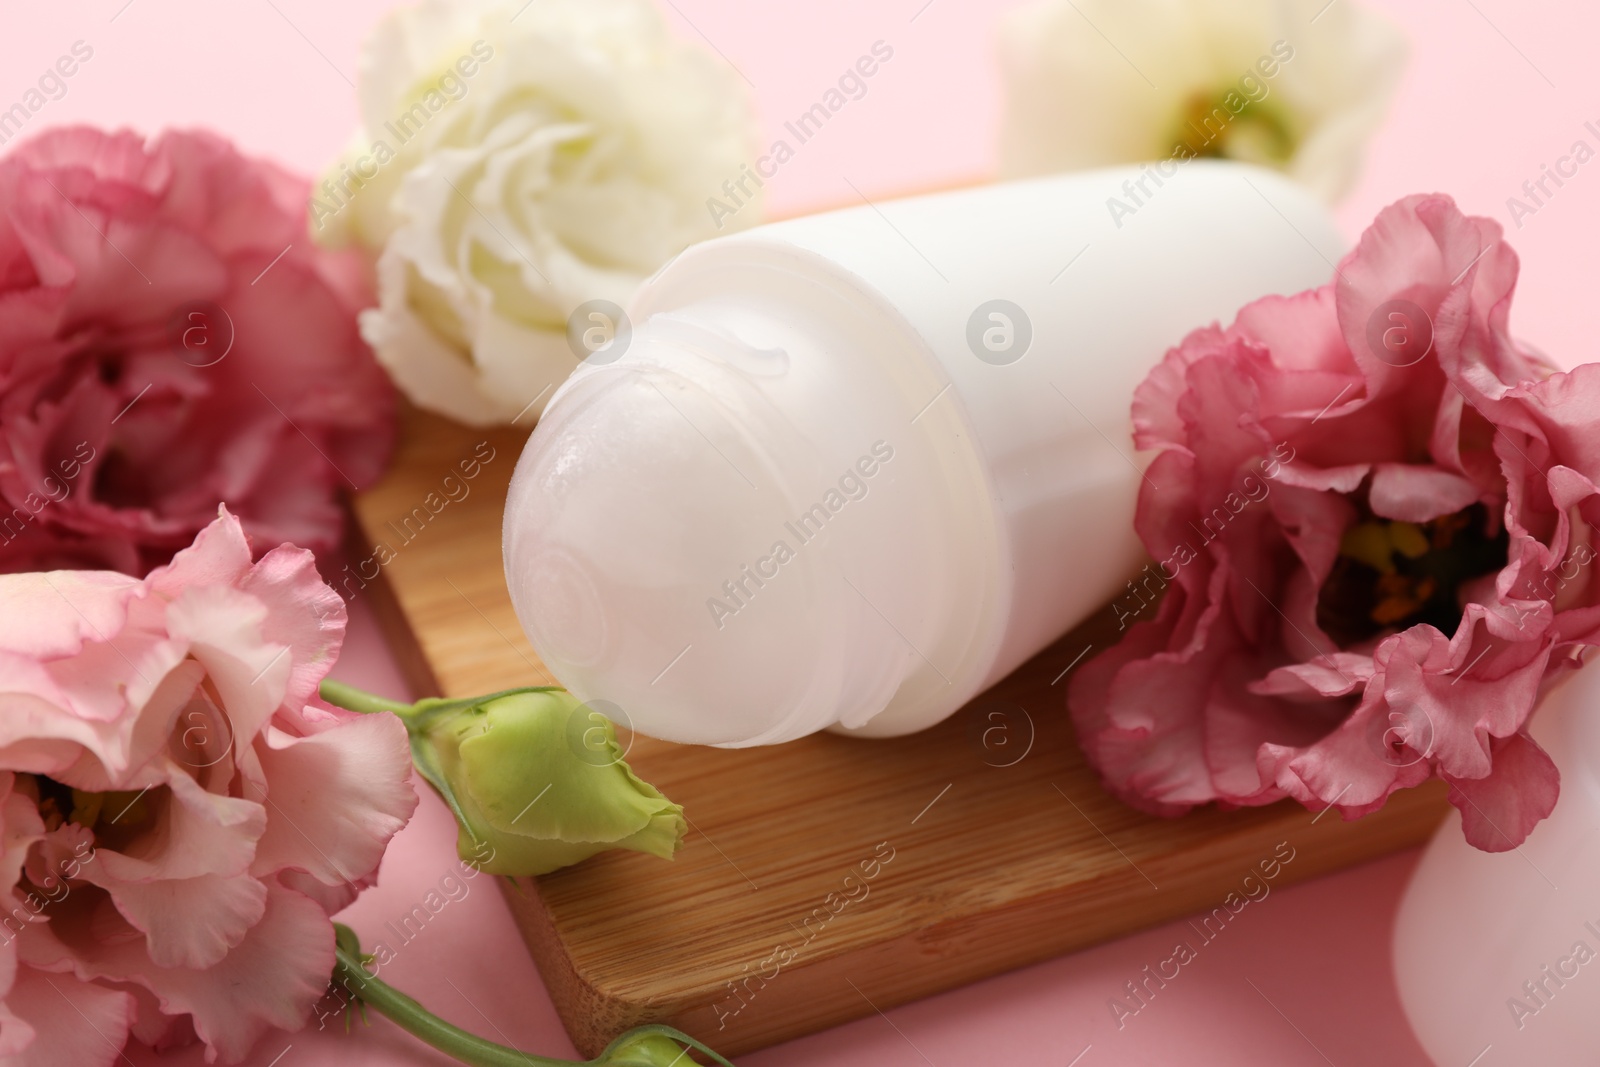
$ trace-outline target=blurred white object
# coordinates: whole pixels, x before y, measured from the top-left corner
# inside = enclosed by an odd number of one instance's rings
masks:
[[[1555,761],[1561,773],[1560,797],[1553,814],[1538,825],[1520,849],[1488,854],[1465,844],[1454,809],[1430,842],[1401,901],[1394,936],[1394,964],[1401,1000],[1416,1036],[1439,1067],[1578,1067],[1595,1063],[1600,1049],[1600,667],[1591,663],[1544,698],[1530,732]]]
[[[524,631],[556,678],[585,700],[606,699],[642,732],[675,741],[729,745],[772,744],[836,725],[879,737],[907,733],[938,722],[1112,597],[1143,558],[1131,521],[1142,469],[1133,457],[1129,408],[1134,387],[1181,337],[1268,293],[1291,293],[1326,282],[1343,245],[1324,209],[1301,188],[1266,170],[1197,162],[1118,231],[1106,216],[1105,198],[1142,174],[1121,168],[869,205],[767,226],[690,248],[638,292],[627,349],[592,357],[555,396],[519,461],[506,506],[504,550],[508,585]]]
[[[1009,13],[1000,21],[999,44],[1007,94],[1001,141],[1002,176],[1019,177],[1133,162],[1202,157],[1228,158],[1281,169],[1331,203],[1349,189],[1358,171],[1365,143],[1379,124],[1404,66],[1405,42],[1388,21],[1347,0],[1037,0]]]
[[[362,333],[403,392],[416,404],[471,424],[501,423],[538,409],[581,358],[567,338],[568,316],[590,300],[624,304],[645,277],[692,242],[759,220],[759,205],[719,221],[707,210],[706,197],[745,175],[757,132],[746,87],[726,62],[674,38],[651,0],[431,0],[396,10],[377,26],[363,48],[359,77],[363,129],[312,197],[313,235],[329,244],[358,243],[377,256],[379,308],[362,313]]]

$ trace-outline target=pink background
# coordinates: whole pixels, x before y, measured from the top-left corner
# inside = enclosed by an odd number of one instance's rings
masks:
[[[1119,1032],[1105,1004],[1144,964],[1162,959],[1185,927],[1176,924],[898,1009],[856,1023],[740,1059],[745,1067],[1027,1063],[1102,1065],[1427,1065],[1398,1007],[1387,955],[1393,913],[1414,853],[1271,894]],[[1412,42],[1411,62],[1388,124],[1373,143],[1365,176],[1338,214],[1351,239],[1383,204],[1413,191],[1449,191],[1467,210],[1501,220],[1526,263],[1513,324],[1521,336],[1565,364],[1590,360],[1600,309],[1593,290],[1600,273],[1600,161],[1591,162],[1518,230],[1505,201],[1582,136],[1586,120],[1600,126],[1600,67],[1592,60],[1600,14],[1593,5],[1551,0],[1373,0],[1405,28]],[[95,53],[27,128],[79,121],[150,129],[204,124],[227,133],[247,149],[314,173],[340,149],[355,128],[354,78],[359,41],[389,0],[84,0],[12,10],[0,42],[0,110],[8,106],[79,39]],[[748,78],[768,133],[810,105],[847,65],[881,39],[896,49],[893,62],[768,184],[769,206],[779,212],[849,202],[852,182],[870,197],[949,184],[991,174],[1000,101],[992,32],[996,13],[1012,3],[983,0],[814,0],[796,5],[727,0],[673,0],[662,7],[684,37],[710,42]],[[502,903],[482,879],[465,899],[447,906],[384,974],[459,1025],[534,1053],[573,1053]],[[386,859],[381,884],[346,913],[355,928],[373,930],[410,909],[453,866],[452,829],[444,808],[429,795]],[[273,1035],[250,1058],[255,1065],[444,1064],[380,1018],[369,1031]],[[391,696],[405,691],[362,601],[358,601],[340,677]],[[194,1051],[139,1062],[201,1063]]]

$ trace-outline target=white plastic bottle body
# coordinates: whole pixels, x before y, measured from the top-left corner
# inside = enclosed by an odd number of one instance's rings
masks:
[[[524,628],[554,674],[583,699],[605,699],[644,732],[678,741],[736,745],[780,741],[829,727],[886,737],[935,724],[1113,596],[1137,569],[1142,553],[1131,523],[1144,463],[1131,448],[1129,406],[1135,385],[1189,329],[1224,320],[1256,297],[1311,288],[1330,277],[1342,245],[1323,208],[1277,174],[1235,165],[1193,162],[1157,183],[1150,168],[1121,168],[882,203],[762,227],[691,248],[644,286],[631,306],[632,338],[617,358],[591,358],[554,397],[520,460],[505,518],[507,579]]]
[[[1415,1034],[1436,1064],[1520,1067],[1587,1067],[1600,1060],[1600,666],[1588,665],[1545,697],[1533,721],[1532,734],[1556,762],[1561,776],[1559,800],[1553,812],[1517,850],[1490,854],[1473,848],[1462,838],[1459,815],[1452,813],[1435,833],[1402,896],[1394,931],[1393,956],[1399,995]]]

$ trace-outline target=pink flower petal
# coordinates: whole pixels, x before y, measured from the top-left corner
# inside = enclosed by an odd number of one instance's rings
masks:
[[[1180,588],[1170,590],[1154,623],[1138,623],[1123,644],[1089,662],[1073,676],[1068,702],[1081,740],[1109,789],[1132,805],[1160,814],[1176,814],[1216,798],[1203,749],[1204,710],[1212,678],[1232,642],[1215,641],[1211,630],[1228,625],[1217,607],[1209,607],[1197,625],[1195,647],[1190,652],[1168,653],[1147,659],[1134,655],[1141,646],[1158,647],[1176,612],[1188,599]],[[1220,571],[1214,576],[1213,587],[1225,579]]]
[[[122,787],[130,770],[146,759],[163,741],[173,718],[203,674],[197,664],[177,659],[169,645],[152,644],[140,667],[108,645],[89,646],[84,656],[51,664],[54,672],[0,652],[0,671],[9,676],[11,693],[0,693],[0,760],[13,769],[47,774],[90,792]],[[154,691],[142,692],[154,678]],[[97,670],[101,686],[92,685]]]
[[[174,638],[187,642],[190,654],[205,667],[207,675],[220,695],[238,744],[247,745],[258,735],[284,701],[296,663],[294,648],[265,641],[262,631],[269,617],[269,607],[257,598],[239,590],[222,586],[208,586],[186,589],[168,608],[166,626]]]
[[[138,881],[108,880],[116,906],[130,924],[145,934],[151,961],[156,967],[202,969],[217,966],[263,917],[268,889],[258,880],[247,875],[229,876],[204,874],[185,878],[167,878]]]
[[[1287,296],[1270,295],[1241,309],[1230,332],[1243,336],[1269,353],[1275,365],[1285,371],[1318,372],[1338,375],[1355,385],[1357,368],[1337,331],[1329,327],[1335,308],[1334,292],[1329,286]],[[1326,397],[1323,407],[1336,398],[1336,393]],[[1348,395],[1340,401],[1356,399]]]
[[[1551,447],[1562,457],[1563,464],[1579,472],[1592,483],[1600,484],[1600,440],[1593,432],[1595,412],[1600,409],[1600,363],[1584,363],[1568,372],[1554,374],[1542,381],[1529,383],[1520,390]]]
[[[1517,270],[1515,256],[1502,240],[1500,227],[1491,220],[1463,215],[1446,196],[1410,196],[1383,210],[1363,235],[1358,246],[1342,264],[1336,284],[1338,320],[1347,347],[1369,379],[1383,386],[1406,379],[1409,368],[1397,368],[1369,346],[1368,330],[1381,306],[1392,300],[1409,300],[1431,319],[1436,344],[1448,330],[1438,311],[1453,288],[1463,288],[1463,307],[1467,294],[1491,307],[1508,295]]]
[[[7,606],[0,614],[0,647],[19,656],[47,659],[76,655],[88,641],[105,641],[105,635],[121,630],[129,601],[142,594],[138,580],[106,572],[61,571],[52,573],[0,575],[0,602]]]
[[[1291,464],[1284,465],[1276,479],[1283,485],[1323,492],[1350,493],[1356,490],[1371,470],[1371,464],[1355,464],[1325,468],[1314,467],[1307,464]]]
[[[33,1031],[34,1037],[25,1048],[6,1060],[7,1067],[110,1067],[119,1061],[137,1012],[134,998],[129,993],[78,980],[68,974],[49,974],[26,967],[20,968],[4,1002],[6,1011]],[[0,1040],[10,1044],[5,1035]]]
[[[1398,521],[1422,523],[1462,510],[1478,500],[1480,494],[1473,482],[1460,474],[1435,468],[1396,463],[1377,464],[1373,472],[1369,493],[1369,504],[1376,515]]]
[[[248,871],[270,815],[255,801],[207,792],[179,766],[169,764],[161,779],[168,796],[154,798],[159,830],[135,853],[100,849],[96,863],[85,877],[113,891],[121,884],[193,878],[209,875],[233,876]]]
[[[409,744],[404,726],[391,714],[362,715],[309,737],[295,738],[274,731],[257,750],[269,784],[267,798],[272,816],[257,849],[251,873],[263,877],[283,869],[300,869],[329,887],[364,878],[375,870],[391,837],[407,822],[418,801],[410,781]]]
[[[1293,664],[1271,671],[1263,678],[1246,686],[1250,691],[1259,695],[1293,697],[1298,696],[1339,697],[1363,689],[1375,670],[1371,656],[1345,652],[1333,652],[1326,656],[1302,663]]]
[[[1456,645],[1430,626],[1415,626],[1398,636],[1383,674],[1384,694],[1388,704],[1425,725],[1430,737],[1425,752],[1443,774],[1479,778],[1489,772],[1492,740],[1520,732],[1531,713],[1548,658],[1548,649],[1540,641],[1502,646],[1497,654],[1491,649],[1469,661],[1471,629],[1462,632]]]
[[[43,959],[53,957],[81,979],[139,983],[156,995],[166,1015],[192,1014],[196,1033],[224,1063],[238,1063],[268,1029],[296,1030],[305,1024],[313,1006],[325,992],[334,961],[333,927],[318,903],[270,882],[264,916],[219,964],[203,970],[159,967],[150,960],[141,939],[118,938],[56,947],[41,945],[34,949]]]
[[[1528,735],[1521,733],[1493,740],[1492,771],[1481,779],[1446,776],[1451,785],[1449,799],[1461,811],[1464,837],[1476,847],[1489,852],[1507,851],[1521,844],[1536,825],[1553,810],[1559,791],[1560,774],[1548,755]]]
[[[23,865],[32,845],[44,837],[45,827],[32,798],[16,789],[17,783],[16,776],[9,771],[0,773],[0,834],[0,893],[10,893],[17,884],[23,869]]]
[[[343,599],[320,578],[312,553],[286,546],[267,553],[240,583],[240,590],[261,602],[268,609],[261,631],[266,641],[291,649],[289,675],[282,700],[283,712],[309,729],[302,712],[306,704],[316,698],[318,687],[336,659],[344,636],[347,613]]]
[[[1405,731],[1410,719],[1381,700],[1368,697],[1324,738],[1305,746],[1266,744],[1256,754],[1262,779],[1273,782],[1282,793],[1315,810],[1337,805],[1348,820],[1378,810],[1394,790],[1414,786],[1428,779],[1432,772],[1424,754],[1396,746],[1395,730]]]
[[[106,889],[119,912],[144,935],[152,961],[162,967],[204,968],[216,965],[261,918],[267,890],[247,873],[267,821],[266,811],[248,800],[208,794],[181,771],[168,777],[169,796],[164,804],[156,800],[161,825],[150,846],[135,855],[100,847],[79,874],[85,882]]]
[[[155,569],[148,576],[149,587],[171,598],[177,596],[186,588],[215,586],[234,587],[245,577],[251,567],[251,550],[240,522],[223,506],[218,506],[216,518],[199,532],[190,546],[175,554],[167,565]]]
[[[1223,331],[1213,326],[1198,329],[1189,335],[1180,346],[1172,349],[1137,388],[1133,399],[1132,412],[1136,447],[1142,450],[1180,445],[1186,440],[1187,434],[1176,403],[1187,391],[1187,374],[1190,367],[1199,360],[1224,349],[1227,343]]]

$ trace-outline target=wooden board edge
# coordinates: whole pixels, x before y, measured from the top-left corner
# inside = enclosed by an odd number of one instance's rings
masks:
[[[722,986],[695,990],[669,1001],[645,1001],[608,991],[582,974],[546,912],[533,879],[505,889],[506,899],[567,1031],[581,1055],[594,1057],[623,1030],[646,1023],[666,1023],[697,1037],[727,1056],[741,1055],[927,997],[1188,917],[1213,913],[1251,870],[1250,863],[1272,856],[1273,839],[1290,839],[1298,861],[1285,864],[1271,889],[1287,887],[1422,844],[1430,838],[1448,810],[1444,784],[1433,782],[1394,796],[1385,807],[1352,825],[1303,811],[1304,818],[1248,827],[1235,835],[1207,838],[1192,850],[1167,856],[1141,873],[1131,868],[1093,882],[1078,883],[932,923],[881,943],[820,953],[776,976],[787,976],[785,998],[800,1009],[754,1014],[729,1026],[715,1005],[734,1002]],[[1171,894],[1110,926],[1084,923],[1086,897],[1137,896],[1147,889],[1146,874],[1170,887]],[[1220,853],[1240,858],[1237,870],[1223,865],[1197,879],[1191,853]],[[1027,930],[1008,926],[1018,914],[1031,918]],[[939,962],[959,959],[959,976]],[[663,969],[681,962],[663,959]]]
[[[587,981],[579,972],[552,923],[534,878],[497,878],[508,907],[543,980],[562,1024],[580,1055],[595,1059],[611,1040],[631,1027],[654,1022],[670,1023],[674,1006],[646,1004],[608,995]]]

